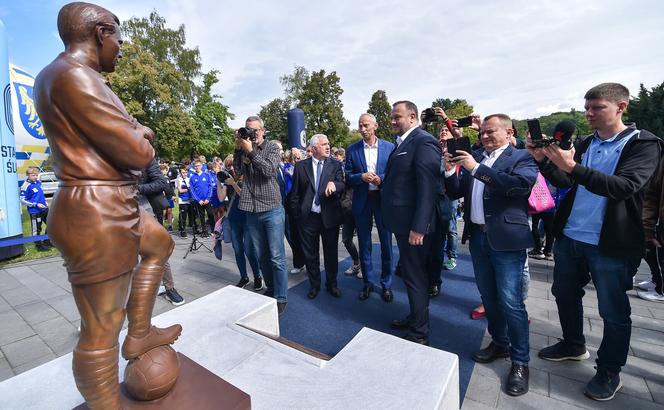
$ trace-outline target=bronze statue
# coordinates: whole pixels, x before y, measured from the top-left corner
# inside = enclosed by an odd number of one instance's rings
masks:
[[[141,170],[149,164],[155,153],[150,143],[155,134],[128,114],[122,102],[113,92],[101,72],[113,72],[120,54],[121,37],[118,18],[103,7],[87,3],[69,3],[61,9],[58,16],[58,30],[66,50],[38,74],[35,83],[35,100],[38,113],[44,125],[50,146],[54,170],[61,183],[52,203],[48,225],[49,237],[63,255],[76,303],[81,316],[81,334],[73,355],[73,373],[78,388],[90,408],[116,409],[121,407],[118,379],[118,336],[126,315],[128,319],[128,334],[122,347],[122,355],[126,360],[135,359],[153,349],[173,343],[181,333],[181,325],[175,325],[162,329],[151,326],[151,315],[164,267],[174,247],[174,242],[162,226],[138,206],[136,183]]]

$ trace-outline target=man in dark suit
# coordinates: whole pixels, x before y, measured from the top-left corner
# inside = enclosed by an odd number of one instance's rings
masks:
[[[451,160],[463,168],[461,177],[452,172],[446,174],[448,192],[454,197],[465,196],[465,224],[470,227],[470,249],[475,276],[485,309],[492,341],[488,347],[475,353],[472,358],[478,363],[489,363],[498,358],[510,357],[512,362],[506,390],[507,394],[514,396],[525,394],[528,390],[529,337],[528,317],[523,300],[523,268],[527,257],[526,249],[534,245],[528,221],[528,198],[537,176],[537,166],[528,151],[515,149],[509,142],[513,133],[510,117],[503,114],[494,114],[483,119],[480,132],[483,149],[471,154],[461,151]]]
[[[405,339],[428,345],[429,321],[428,313],[429,297],[428,293],[429,283],[426,266],[427,254],[432,251],[441,252],[430,248],[437,224],[435,206],[441,188],[440,182],[441,151],[437,140],[427,132],[418,127],[418,116],[417,107],[411,101],[399,101],[393,105],[391,116],[392,127],[397,136],[397,146],[390,156],[382,185],[381,202],[383,220],[388,230],[395,234],[399,250],[401,274],[407,289],[410,308],[410,312],[407,318],[391,322],[394,328],[410,329]]]
[[[296,164],[293,177],[293,186],[290,196],[290,205],[300,230],[302,248],[304,252],[307,271],[311,286],[308,296],[309,300],[315,298],[320,290],[321,278],[320,271],[319,240],[322,238],[325,270],[326,274],[326,289],[333,297],[340,297],[341,293],[337,285],[338,257],[338,244],[339,228],[343,223],[344,219],[340,199],[345,188],[343,168],[340,162],[330,157],[330,145],[327,137],[322,134],[315,134],[310,141],[312,156]]]
[[[392,233],[384,226],[381,208],[381,199],[380,189],[385,175],[388,159],[394,148],[394,144],[376,137],[377,121],[373,115],[364,113],[360,116],[358,127],[363,139],[348,146],[345,166],[348,185],[353,187],[352,210],[357,226],[361,269],[364,283],[363,288],[359,295],[360,300],[366,300],[374,289],[373,276],[372,249],[372,242],[371,233],[374,220],[378,231],[381,248],[381,275],[382,297],[384,301],[389,303],[393,300],[392,285]]]

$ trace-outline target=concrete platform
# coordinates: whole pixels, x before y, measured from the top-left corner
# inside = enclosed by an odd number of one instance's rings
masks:
[[[459,409],[458,357],[454,354],[422,346],[364,327],[350,343],[329,361],[316,358],[255,332],[251,329],[273,336],[279,336],[278,318],[275,300],[234,287],[229,286],[154,318],[154,323],[161,326],[180,323],[184,326],[183,334],[175,345],[176,349],[250,395],[253,409],[403,409],[407,408],[428,409]],[[72,408],[81,403],[82,399],[75,386],[71,372],[71,353],[0,383],[0,395],[3,409],[15,409]],[[126,362],[121,359],[120,370],[121,376]]]

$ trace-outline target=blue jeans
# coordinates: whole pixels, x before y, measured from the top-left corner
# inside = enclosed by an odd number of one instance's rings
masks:
[[[449,226],[447,231],[444,235],[444,239],[442,247],[443,251],[443,261],[446,255],[448,259],[456,259],[458,254],[458,235],[457,226],[456,211],[458,204],[458,199],[450,202],[451,213],[453,216],[449,222]]]
[[[555,265],[552,292],[556,299],[563,336],[566,342],[575,345],[585,345],[585,338],[583,334],[583,313],[582,298],[586,292],[582,289],[592,279],[597,292],[599,312],[604,324],[603,338],[599,348],[596,360],[598,367],[617,373],[626,362],[631,336],[631,308],[626,292],[632,288],[632,281],[640,262],[640,257],[624,257],[608,255],[601,252],[597,246],[577,241],[563,235],[553,245]]]
[[[229,223],[231,231],[231,239],[237,265],[240,274],[242,278],[248,278],[245,256],[248,260],[253,273],[254,280],[261,277],[258,259],[254,244],[249,235],[249,231],[246,222],[237,222],[229,220]]]
[[[381,275],[380,282],[383,289],[390,289],[392,285],[392,260],[393,256],[392,245],[392,233],[388,231],[383,222],[380,201],[380,195],[377,193],[373,194],[369,194],[364,208],[361,213],[354,215],[357,229],[360,262],[365,286],[374,286],[374,276],[372,258],[372,240],[371,233],[374,220],[378,231],[381,250]]]
[[[285,215],[283,207],[280,206],[269,211],[257,213],[247,212],[247,223],[251,240],[255,246],[258,257],[259,257],[260,267],[268,289],[273,290],[275,299],[279,302],[287,302],[288,279],[285,264],[284,232],[285,226]]]
[[[529,334],[528,317],[523,300],[523,270],[526,257],[526,250],[512,251],[496,251],[491,249],[486,234],[473,225],[469,244],[476,281],[485,308],[489,331],[495,344],[504,347],[509,347],[512,362],[521,365],[527,365],[529,361]]]

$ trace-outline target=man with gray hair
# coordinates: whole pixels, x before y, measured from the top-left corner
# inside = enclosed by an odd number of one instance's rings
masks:
[[[330,157],[330,146],[327,136],[320,134],[315,134],[311,139],[309,144],[312,150],[312,156],[296,164],[293,179],[293,186],[290,196],[290,205],[300,231],[302,247],[305,257],[307,271],[311,287],[308,294],[309,299],[315,298],[320,290],[321,278],[320,269],[319,242],[322,238],[325,270],[326,274],[326,290],[334,297],[341,297],[337,284],[339,227],[345,222],[341,205],[341,195],[345,188],[342,163]]]
[[[276,298],[279,314],[286,310],[288,283],[285,261],[284,237],[285,215],[278,180],[279,165],[281,161],[281,149],[277,144],[264,138],[265,130],[262,119],[257,116],[249,116],[246,121],[244,130],[240,129],[236,138],[236,149],[234,155],[234,167],[238,176],[244,176],[244,183],[241,193],[238,208],[247,212],[247,223],[251,239],[256,248],[267,288],[265,295]]]

